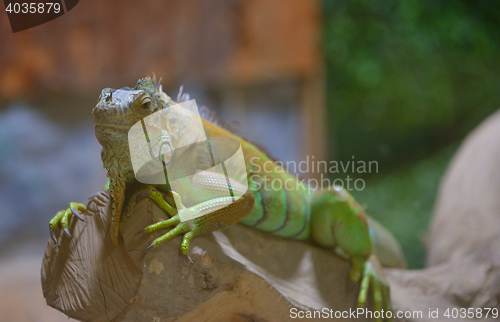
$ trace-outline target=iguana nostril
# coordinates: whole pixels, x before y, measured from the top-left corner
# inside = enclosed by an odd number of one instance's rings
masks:
[[[107,92],[109,93],[106,93],[105,101],[108,102],[110,102],[112,99],[112,92]]]

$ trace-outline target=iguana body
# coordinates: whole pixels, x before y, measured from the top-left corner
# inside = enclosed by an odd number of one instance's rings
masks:
[[[295,177],[286,172],[254,145],[207,119],[203,119],[203,127],[208,137],[232,137],[240,142],[244,155],[249,185],[248,191],[233,181],[232,187],[243,195],[239,200],[215,211],[210,210],[225,201],[215,193],[218,188],[227,188],[228,184],[221,175],[207,173],[197,176],[188,188],[201,190],[214,196],[209,200],[186,210],[182,203],[183,197],[172,191],[177,209],[170,206],[158,191],[169,192],[171,188],[169,184],[161,185],[137,185],[131,163],[127,134],[130,128],[145,117],[166,108],[174,123],[169,125],[169,135],[163,139],[169,144],[176,140],[191,140],[199,135],[201,129],[191,126],[189,114],[179,114],[174,107],[176,103],[161,91],[161,87],[149,78],[139,80],[135,88],[123,88],[119,90],[104,89],[93,112],[96,128],[96,136],[103,147],[102,156],[104,167],[108,170],[109,186],[113,201],[112,216],[112,238],[116,244],[120,242],[120,227],[133,208],[137,195],[149,190],[151,198],[172,218],[144,228],[148,234],[168,227],[173,227],[166,234],[154,240],[149,250],[180,234],[184,234],[180,252],[187,255],[189,251],[189,242],[196,235],[225,228],[239,221],[246,225],[282,237],[314,242],[330,249],[348,258],[352,264],[350,278],[355,282],[362,280],[358,304],[364,306],[369,285],[373,287],[375,309],[390,309],[388,286],[382,277],[378,277],[367,258],[375,252],[379,253],[386,266],[405,266],[399,247],[390,234],[366,215],[364,211],[345,189],[335,188],[320,190],[311,190]],[[83,205],[72,203],[68,209],[60,212],[50,222],[51,229],[60,223],[67,232],[69,216],[83,210]],[[189,221],[181,222],[179,215],[184,211],[207,214]],[[280,190],[264,188],[271,179],[286,183]]]

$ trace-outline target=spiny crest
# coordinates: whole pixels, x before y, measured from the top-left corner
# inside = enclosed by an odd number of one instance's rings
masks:
[[[185,86],[181,85],[175,102],[162,90],[161,77],[159,81],[156,80],[156,76],[154,73],[152,78],[149,76],[139,79],[134,89],[137,90],[141,89],[146,91],[151,94],[161,99],[166,103],[180,103],[191,100],[189,93],[184,93],[184,87]],[[198,107],[201,116],[208,121],[226,129],[231,132],[237,135],[241,136],[241,132],[239,130],[239,126],[238,122],[227,123],[218,117],[217,117],[215,112],[203,105]]]
[[[134,88],[136,90],[143,90],[147,91],[150,95],[154,96],[157,100],[162,102],[164,107],[169,103],[173,102],[171,98],[164,92],[163,93],[161,82],[161,77],[157,82],[155,73],[152,78],[148,76],[139,80]]]
[[[150,93],[153,94],[158,92],[159,90],[159,82],[156,81],[156,75],[155,77],[154,75],[152,79],[149,75],[147,77],[139,79],[134,89],[137,90],[141,90],[139,89],[145,90]]]
[[[244,137],[240,129],[240,124],[236,121],[226,122],[217,116],[215,112],[204,105],[198,106],[198,109],[201,117],[214,124],[219,126],[240,137],[251,143],[267,155],[271,160],[276,161],[279,159],[274,158],[264,146],[258,143],[249,140]],[[190,95],[184,92],[184,88],[181,84],[177,97],[177,102],[182,102],[190,100]]]
[[[154,73],[152,78],[149,76],[139,79],[134,89],[138,90],[140,89],[145,90],[163,103],[164,108],[170,104],[180,103],[191,99],[189,94],[184,92],[184,87],[181,85],[176,101],[172,100],[162,89],[161,80],[157,81]],[[198,107],[201,117],[212,123],[217,125],[243,138],[244,138],[239,128],[240,127],[239,123],[235,121],[228,123],[219,118],[216,113],[203,105]],[[248,141],[256,146],[274,160],[278,159],[273,158],[263,146],[254,142],[247,140]]]
[[[227,123],[218,117],[217,117],[216,113],[204,105],[198,107],[198,109],[201,117],[202,117],[208,121],[221,127],[226,129],[231,132],[237,135],[242,136],[239,130],[239,126],[238,122]],[[179,104],[180,103],[191,100],[190,94],[184,92],[184,86],[181,84],[176,100]]]

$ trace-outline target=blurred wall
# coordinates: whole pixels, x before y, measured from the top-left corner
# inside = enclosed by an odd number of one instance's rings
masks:
[[[321,3],[316,1],[289,0],[255,1],[232,0],[186,1],[111,1],[83,0],[73,9],[59,18],[39,26],[13,34],[5,12],[0,13],[0,135],[0,219],[0,244],[10,243],[17,234],[20,241],[38,237],[47,238],[47,221],[71,201],[86,202],[86,198],[101,188],[106,179],[100,159],[100,147],[95,138],[91,112],[102,89],[106,87],[118,88],[135,85],[138,79],[155,73],[168,94],[175,97],[180,85],[201,105],[214,109],[225,122],[237,121],[240,132],[250,140],[261,143],[278,159],[301,161],[306,154],[322,155],[324,151],[324,84],[321,42]]]
[[[313,126],[318,122],[322,124],[323,98],[322,57],[319,44],[321,38],[320,3],[316,1],[288,0],[256,1],[229,0],[195,1],[170,0],[166,1],[130,1],[110,2],[83,0],[71,11],[58,19],[28,30],[12,34],[5,14],[1,16],[0,34],[0,106],[19,98],[29,100],[55,117],[68,120],[89,119],[90,111],[101,89],[107,87],[117,88],[134,85],[138,78],[155,73],[159,77],[170,95],[174,95],[182,83],[187,91],[194,91],[199,104],[205,104],[230,116],[247,116],[236,121],[243,123],[257,120],[253,109],[273,110],[271,102],[281,99],[285,102],[284,117],[276,127],[264,118],[257,131],[247,130],[250,139],[260,139],[262,132],[273,139],[268,142],[270,150],[280,148],[278,142],[286,140],[288,133],[299,142],[290,153],[281,153],[280,157],[287,159],[300,159],[306,154],[323,152],[323,126]],[[272,90],[260,96],[259,101],[244,98],[263,88],[280,88],[287,85],[290,93],[285,97],[273,94]],[[282,129],[293,130],[290,134]]]
[[[107,86],[118,86],[136,81],[138,77],[155,71],[167,82],[199,81],[215,86],[221,83],[252,83],[287,77],[303,77],[315,72],[319,62],[318,42],[320,38],[319,5],[316,1],[291,0],[255,1],[224,0],[212,1],[131,1],[107,2],[89,0],[80,2],[75,10],[53,21],[20,33],[12,34],[6,15],[2,15],[0,39],[2,46],[0,50],[0,92],[3,97],[11,98],[33,91],[69,91],[81,93],[94,93]]]

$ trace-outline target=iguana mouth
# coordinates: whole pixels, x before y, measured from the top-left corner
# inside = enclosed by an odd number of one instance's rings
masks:
[[[120,129],[125,129],[127,130],[131,128],[131,126],[127,125],[119,125],[111,124],[95,123],[95,126],[104,127],[104,128],[106,127]]]
[[[120,129],[122,128],[127,129],[131,128],[135,123],[134,121],[125,119],[121,120],[117,119],[116,114],[120,113],[116,110],[112,110],[110,111],[102,109],[98,109],[94,108],[93,112],[94,120],[94,125],[99,126],[110,127]]]

